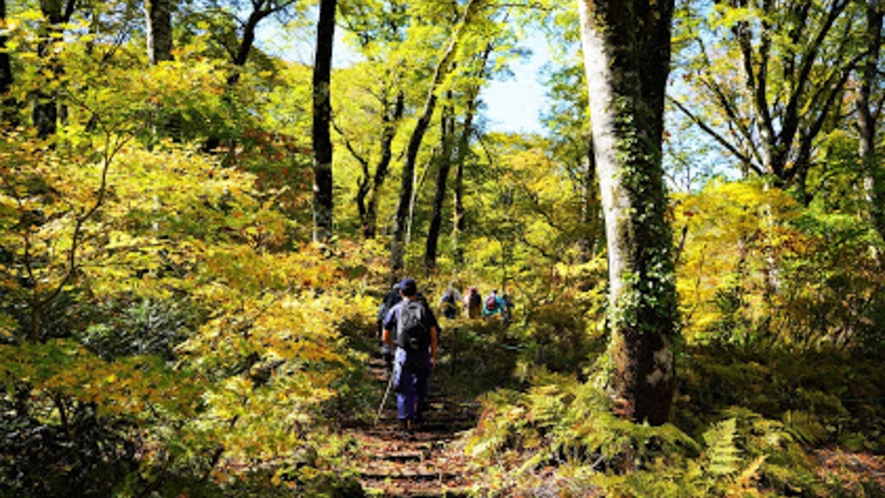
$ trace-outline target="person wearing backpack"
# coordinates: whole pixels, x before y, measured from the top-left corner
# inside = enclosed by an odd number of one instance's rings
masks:
[[[393,352],[388,344],[383,341],[384,322],[389,312],[396,304],[402,300],[400,292],[400,285],[398,281],[392,287],[385,297],[380,305],[377,313],[378,335],[378,339],[380,343],[380,353],[385,363],[386,370],[389,374],[392,370],[393,360]]]
[[[444,317],[449,320],[453,320],[457,317],[458,311],[458,305],[462,298],[460,292],[455,287],[454,281],[452,282],[444,292],[438,303]]]
[[[476,287],[470,287],[470,288],[465,299],[465,305],[467,312],[468,319],[475,319],[480,317],[481,315],[483,304],[483,300],[481,295]]]
[[[506,303],[497,293],[497,289],[493,289],[489,295],[485,298],[482,310],[482,314],[484,318],[490,318],[490,317],[503,312],[506,308]]]
[[[435,363],[437,348],[439,326],[430,308],[417,291],[417,285],[413,279],[407,278],[400,282],[400,292],[403,299],[390,310],[384,324],[383,339],[386,344],[395,348],[392,383],[397,399],[397,416],[405,438],[409,438],[415,422],[420,416],[428,391],[429,375]]]

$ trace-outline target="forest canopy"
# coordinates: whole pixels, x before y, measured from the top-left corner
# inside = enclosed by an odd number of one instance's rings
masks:
[[[441,321],[441,354],[432,377],[470,418],[470,429],[457,435],[465,473],[482,471],[463,492],[474,496],[884,496],[885,488],[869,475],[848,486],[842,476],[821,471],[817,456],[835,449],[866,458],[883,453],[885,320],[885,171],[880,150],[882,10],[875,2],[788,0],[777,2],[579,2],[471,0],[185,0],[0,0],[0,380],[0,496],[34,497],[245,496],[355,496],[353,458],[363,450],[353,428],[371,427],[385,387],[370,376],[378,348],[378,307],[394,282],[413,276],[433,308],[447,287],[497,289],[509,304],[501,319]],[[547,93],[538,133],[503,132],[489,125],[485,97],[532,49],[525,40],[543,40],[552,58],[540,77]],[[306,46],[314,53],[308,64],[291,54]]]

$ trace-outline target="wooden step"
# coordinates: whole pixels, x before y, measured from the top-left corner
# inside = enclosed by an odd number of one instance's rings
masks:
[[[407,468],[397,469],[392,469],[377,468],[373,469],[368,469],[358,470],[356,475],[358,479],[375,480],[385,481],[392,479],[405,479],[415,481],[445,481],[460,478],[460,473],[454,472],[414,469]]]
[[[399,462],[420,462],[428,458],[429,454],[429,450],[404,450],[400,451],[396,451],[373,454],[368,455],[368,458],[374,460],[383,460]]]
[[[390,498],[436,498],[440,497],[449,498],[468,498],[472,496],[476,496],[475,491],[472,487],[462,486],[455,486],[430,489],[417,489],[415,490],[401,489],[394,486],[384,486],[378,487],[364,486],[367,496]]]
[[[482,406],[477,403],[467,403],[456,400],[446,391],[446,387],[431,378],[424,420],[415,426],[409,439],[402,439],[400,425],[397,419],[395,395],[390,393],[376,423],[370,426],[358,424],[345,429],[357,439],[360,450],[346,463],[348,471],[353,471],[369,497],[429,498],[442,497],[457,498],[477,495],[478,490],[469,485],[473,482],[465,467],[466,457],[450,450],[449,445],[464,431],[474,427]],[[383,359],[376,353],[367,360],[366,376],[377,380],[382,389],[386,389],[389,379]]]

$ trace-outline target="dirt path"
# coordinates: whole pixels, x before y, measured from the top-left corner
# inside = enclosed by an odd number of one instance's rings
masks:
[[[396,419],[395,398],[391,393],[377,423],[349,428],[345,431],[358,442],[359,451],[353,454],[346,463],[347,471],[356,470],[356,477],[368,496],[389,498],[410,497],[465,497],[482,493],[482,477],[470,468],[458,444],[458,438],[465,431],[475,427],[480,407],[476,402],[456,399],[448,394],[439,380],[432,377],[428,412],[424,423],[415,429],[411,438],[403,439]],[[872,485],[885,490],[885,457],[868,453],[849,452],[832,449],[811,450],[822,477],[842,483],[846,490],[863,494],[863,488]],[[387,385],[387,377],[380,359],[372,359],[367,372],[382,389]]]
[[[349,464],[357,469],[357,478],[369,496],[398,497],[450,497],[467,496],[473,488],[473,477],[466,467],[466,460],[455,444],[458,434],[475,426],[478,404],[454,400],[431,377],[429,405],[424,422],[416,427],[410,438],[404,439],[400,432],[395,409],[396,401],[392,392],[375,426],[348,428],[349,433],[358,441],[361,451]],[[380,360],[372,360],[369,373],[380,383],[386,386],[387,378]]]

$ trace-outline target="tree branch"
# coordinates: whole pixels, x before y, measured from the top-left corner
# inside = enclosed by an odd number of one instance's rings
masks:
[[[701,128],[706,133],[729,152],[746,165],[760,175],[763,173],[762,169],[757,165],[752,162],[751,158],[745,155],[732,144],[724,137],[711,127],[699,117],[694,114],[685,106],[673,97],[668,96],[667,99],[673,104],[690,120]]]

